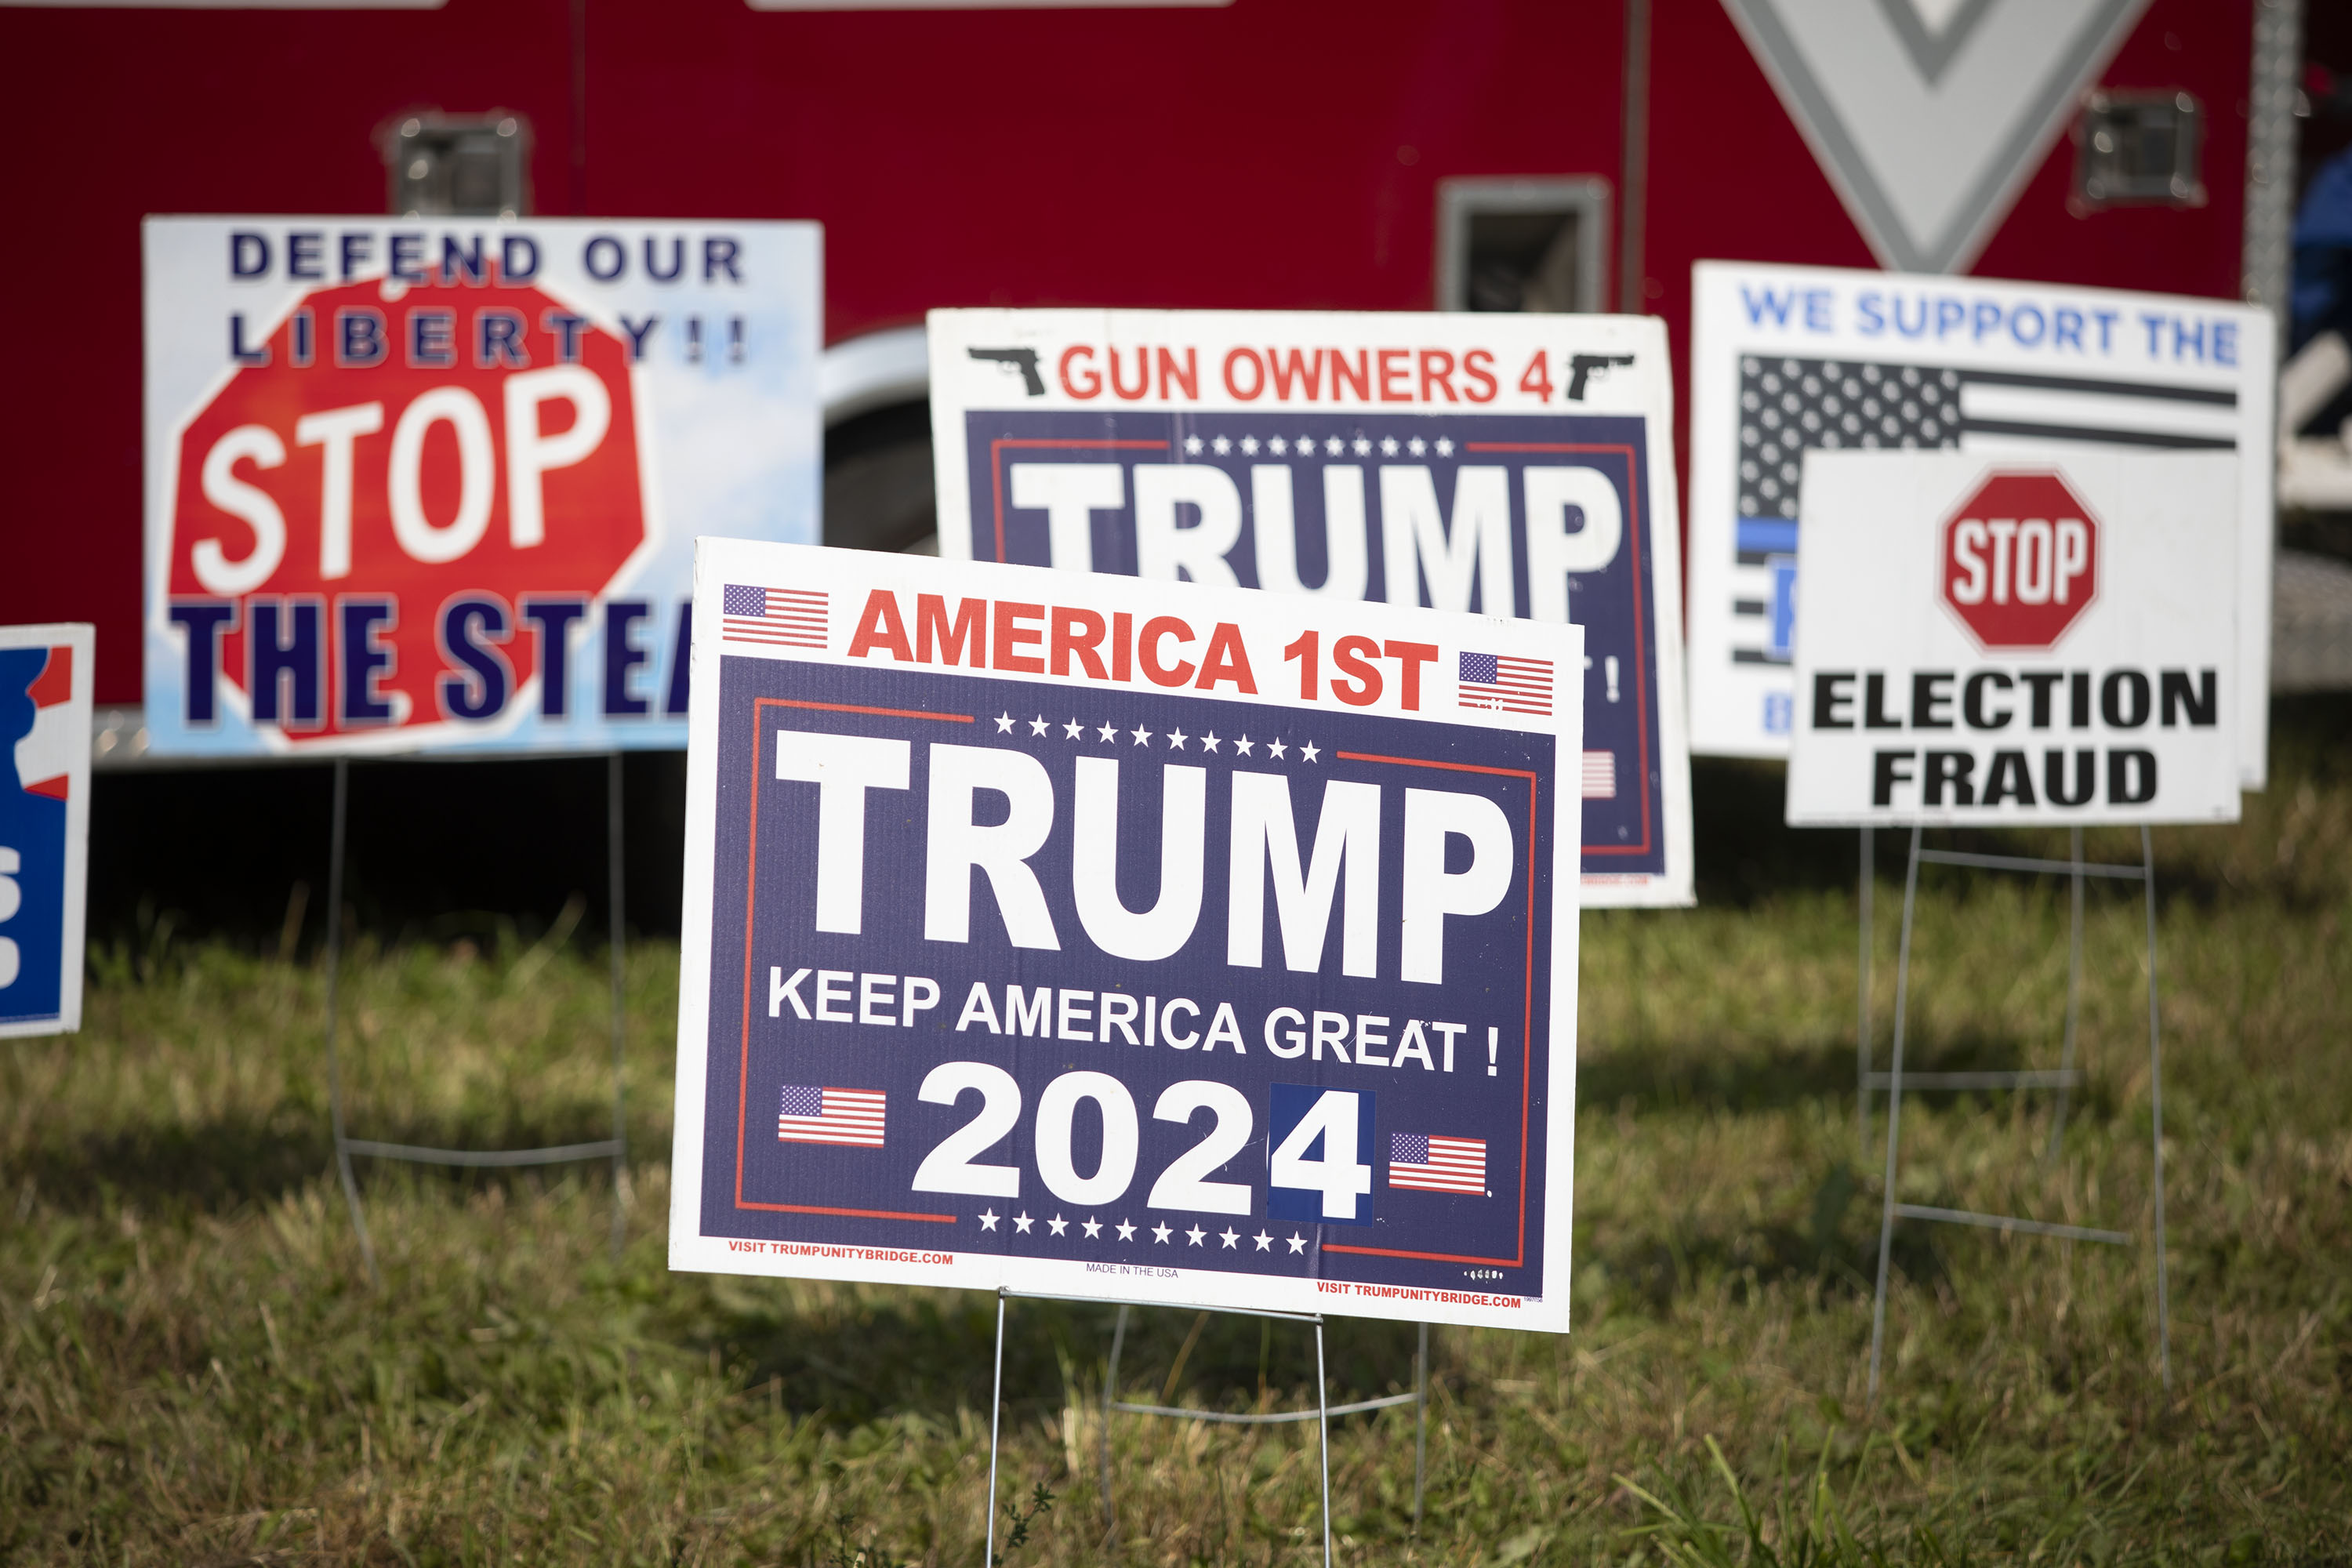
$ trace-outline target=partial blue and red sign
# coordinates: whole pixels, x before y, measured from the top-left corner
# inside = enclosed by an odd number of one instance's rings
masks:
[[[87,624],[0,627],[0,1037],[65,1032],[79,1028],[81,994],[91,708],[93,630]]]

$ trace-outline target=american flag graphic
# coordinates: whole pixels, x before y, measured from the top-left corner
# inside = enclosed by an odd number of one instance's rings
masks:
[[[1609,751],[1588,751],[1581,753],[1581,799],[1614,799],[1617,794],[1615,753]]]
[[[1414,1134],[1391,1133],[1389,1186],[1481,1195],[1486,1192],[1486,1143],[1484,1140]]]
[[[68,796],[70,771],[77,750],[87,753],[91,744],[87,719],[77,732],[70,700],[73,680],[73,647],[60,644],[47,649],[46,663],[24,690],[34,705],[33,727],[15,743],[14,759],[20,786],[26,793],[64,801]]]
[[[886,1093],[786,1084],[782,1086],[778,1138],[784,1142],[882,1147],[885,1142]]]
[[[1957,367],[1748,355],[1740,365],[1734,614],[1751,636],[1732,655],[1742,665],[1789,661],[1802,455],[1811,449],[1961,449],[2002,457],[2052,457],[2089,448],[2231,450],[2236,447],[2237,395],[2228,389]]]
[[[722,639],[822,649],[827,645],[829,595],[823,590],[782,590],[730,584],[722,589]]]
[[[1552,711],[1554,665],[1549,660],[1465,651],[1458,656],[1457,703],[1460,707],[1549,716]]]

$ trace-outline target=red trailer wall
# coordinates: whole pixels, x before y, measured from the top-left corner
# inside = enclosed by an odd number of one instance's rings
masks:
[[[1877,261],[1718,0],[1656,0],[1645,289],[1651,310],[1666,318],[1676,357],[1677,446],[1686,471],[1691,264],[1700,258],[1869,268]],[[1969,271],[1983,276],[2234,298],[2239,291],[2252,25],[2252,0],[2155,0],[2098,81],[2114,89],[2187,89],[2205,105],[2208,136],[2201,160],[2209,202],[2202,208],[2120,207],[2079,216],[2069,209],[2076,153],[2072,135],[2061,136]]]
[[[99,623],[99,700],[138,700],[140,497],[139,217],[163,212],[371,213],[384,202],[375,129],[409,108],[518,110],[532,121],[534,210],[573,212],[575,132],[583,132],[580,211],[634,216],[815,217],[826,224],[829,330],[836,339],[961,303],[1423,310],[1432,303],[1436,181],[1449,174],[1620,174],[1623,1],[1245,0],[1222,10],[758,14],[737,0],[585,0],[585,124],[573,124],[573,9],[567,0],[456,0],[437,13],[0,10],[0,83],[44,150],[18,165],[19,243],[0,247],[0,289],[14,308],[19,374],[0,396],[11,485],[0,621],[79,618]],[[1689,262],[1707,257],[1871,266],[1871,255],[1717,0],[1654,0],[1645,294],[1685,352]],[[2195,91],[2210,110],[2206,208],[2070,215],[2071,142],[2052,153],[1976,268],[1980,273],[2224,295],[2236,291],[2252,0],[2157,0],[2105,79]]]

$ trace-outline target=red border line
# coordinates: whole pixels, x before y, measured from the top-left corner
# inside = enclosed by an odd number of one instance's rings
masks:
[[[748,1102],[748,1058],[754,969],[752,958],[756,905],[760,789],[762,778],[761,710],[770,706],[969,723],[975,722],[974,716],[772,698],[756,698],[752,705],[751,780],[745,922],[734,1205],[737,1210],[798,1213],[955,1224],[957,1215],[770,1204],[745,1201],[742,1189]]]
[[[991,441],[991,479],[994,522],[995,559],[1000,563],[1006,563],[1003,486],[1003,466],[999,454],[1006,448],[1040,449],[1143,449],[1167,451],[1171,444],[1164,440],[1088,438],[1022,438],[1002,437]]]
[[[956,1215],[921,1213],[900,1213],[848,1208],[745,1202],[738,1200],[737,1208],[760,1211],[860,1217],[874,1217],[908,1221],[953,1224],[958,1222]],[[865,1244],[847,1243],[838,1245],[857,1246]]]
[[[1324,1244],[1319,1250],[1329,1252],[1381,1256],[1403,1258],[1493,1266],[1524,1267],[1518,1260],[1396,1249],[1375,1248],[1335,1244]]]
[[[1646,643],[1640,574],[1643,563],[1639,460],[1632,446],[1619,444],[1528,443],[1465,443],[1465,452],[1528,453],[1607,453],[1622,455],[1627,462],[1627,489],[1630,501],[1628,526],[1632,533],[1636,566],[1632,599],[1637,650]],[[1641,716],[1637,732],[1643,838],[1636,844],[1598,846],[1580,842],[1580,857],[1644,855],[1651,851],[1653,839],[1650,780],[1651,731],[1646,692],[1646,661],[1638,656],[1634,662],[1637,710]]]
[[[1343,760],[1374,763],[1495,774],[1535,780],[1537,775],[1528,770],[1514,769],[1438,760],[1412,759],[1375,754],[1340,752],[1334,754]]]
[[[1328,1243],[1319,1249],[1328,1252],[1521,1268],[1525,1267],[1525,1227],[1532,1072],[1532,952],[1535,921],[1535,873],[1539,780],[1533,771],[1429,759],[1417,759],[1339,752],[1333,754],[1342,760],[1481,773],[1525,779],[1529,789],[1528,817],[1530,859],[1528,863],[1523,1007],[1522,1107],[1517,1257],[1510,1258],[1458,1256]]]

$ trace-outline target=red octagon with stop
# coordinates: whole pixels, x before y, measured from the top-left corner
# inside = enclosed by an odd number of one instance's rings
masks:
[[[1945,521],[1940,529],[1940,595],[1946,605],[1985,649],[2045,650],[2053,647],[2096,597],[2099,569],[2099,525],[2088,508],[2056,472],[2047,471],[1997,473],[1982,481]]]
[[[433,279],[404,288],[374,280],[317,290],[303,298],[194,418],[181,437],[167,581],[170,595],[236,599],[240,612],[223,630],[220,667],[229,684],[243,687],[256,602],[278,605],[280,630],[309,608],[325,648],[315,718],[299,718],[299,687],[281,724],[289,741],[440,724],[473,678],[447,654],[450,607],[467,612],[462,634],[507,668],[514,692],[538,674],[539,642],[522,615],[534,596],[586,601],[603,593],[647,539],[632,374],[623,342],[535,287],[505,284],[494,272],[482,279]],[[352,606],[386,605],[390,613],[359,624],[372,667],[352,680]],[[348,701],[356,688],[385,714],[355,718]]]

